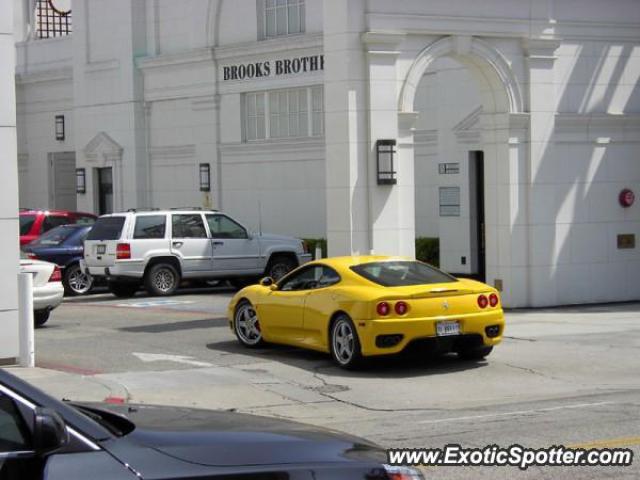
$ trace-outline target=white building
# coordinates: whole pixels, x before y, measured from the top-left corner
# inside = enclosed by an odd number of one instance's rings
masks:
[[[621,191],[640,192],[640,10],[636,0],[488,0],[484,1],[396,0],[91,0],[74,2],[71,14],[48,12],[60,22],[71,20],[70,35],[40,38],[65,32],[69,25],[38,24],[33,0],[18,0],[17,81],[20,205],[104,212],[134,207],[209,206],[227,211],[255,229],[328,240],[330,254],[371,252],[413,255],[415,236],[440,237],[440,263],[448,271],[479,275],[502,289],[506,305],[517,307],[640,299],[640,255],[635,239],[640,233],[640,206],[621,206]],[[378,184],[377,140],[395,140],[394,177],[396,184]],[[76,172],[87,186],[77,194]],[[48,0],[38,0],[41,9],[50,6]],[[63,0],[52,1],[63,12]]]

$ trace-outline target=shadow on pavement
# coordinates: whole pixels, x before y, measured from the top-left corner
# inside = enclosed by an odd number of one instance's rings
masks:
[[[223,317],[195,320],[166,323],[161,323],[117,328],[120,331],[135,333],[162,333],[179,331],[183,330],[200,329],[207,329],[215,327],[228,327],[228,320]]]

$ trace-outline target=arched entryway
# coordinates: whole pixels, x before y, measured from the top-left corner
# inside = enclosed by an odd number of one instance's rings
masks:
[[[442,147],[436,161],[441,164],[463,165],[462,197],[460,187],[443,187],[437,189],[438,195],[429,197],[440,203],[436,207],[446,216],[447,201],[454,205],[457,194],[459,208],[448,208],[452,215],[464,218],[454,220],[460,228],[454,231],[467,235],[469,255],[456,251],[445,263],[445,269],[459,273],[474,273],[483,280],[504,290],[505,303],[520,304],[526,301],[528,240],[527,229],[527,188],[523,179],[526,175],[526,134],[528,117],[523,113],[524,105],[520,84],[508,60],[489,42],[469,36],[449,36],[432,41],[418,53],[406,72],[399,97],[398,148],[399,165],[411,164],[414,172],[419,172],[416,163],[417,142],[424,141],[425,130],[418,130],[422,138],[416,138],[416,127],[426,112],[419,112],[417,106],[421,83],[431,67],[441,59],[447,58],[464,67],[477,93],[479,107],[470,110],[468,116],[460,119],[461,137],[464,129],[473,124],[475,139],[464,138],[457,152],[462,157],[461,150],[468,146],[468,158],[442,158]],[[414,178],[414,190],[420,187]],[[438,141],[436,131],[434,143]]]

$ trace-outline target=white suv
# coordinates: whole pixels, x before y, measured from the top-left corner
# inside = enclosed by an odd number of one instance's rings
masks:
[[[120,297],[133,296],[142,282],[151,295],[169,295],[175,292],[182,279],[195,280],[226,279],[239,283],[265,275],[277,279],[299,265],[312,259],[303,241],[292,237],[252,233],[229,216],[214,210],[193,209],[167,210],[133,210],[101,216],[90,231],[84,243],[84,261],[81,265],[91,276],[106,279],[112,293]]]

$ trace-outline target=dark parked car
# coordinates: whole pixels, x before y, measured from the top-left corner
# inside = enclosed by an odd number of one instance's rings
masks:
[[[29,258],[47,261],[58,265],[62,270],[62,280],[66,295],[80,295],[88,293],[92,286],[92,278],[80,270],[79,262],[83,257],[83,242],[93,225],[79,224],[60,226],[48,231],[32,242],[22,248]]]
[[[27,244],[34,240],[44,233],[58,226],[68,224],[93,224],[97,217],[90,213],[68,211],[66,210],[49,210],[29,209],[21,208],[19,213],[20,227],[20,245],[22,246]]]
[[[224,411],[210,411],[169,407],[89,404],[79,404],[58,401],[5,371],[0,369],[0,480],[41,478],[54,480],[61,479],[176,479],[294,480],[363,479],[373,480],[406,479],[418,480],[423,478],[416,470],[384,466],[386,455],[382,450],[364,440],[291,422]]]

